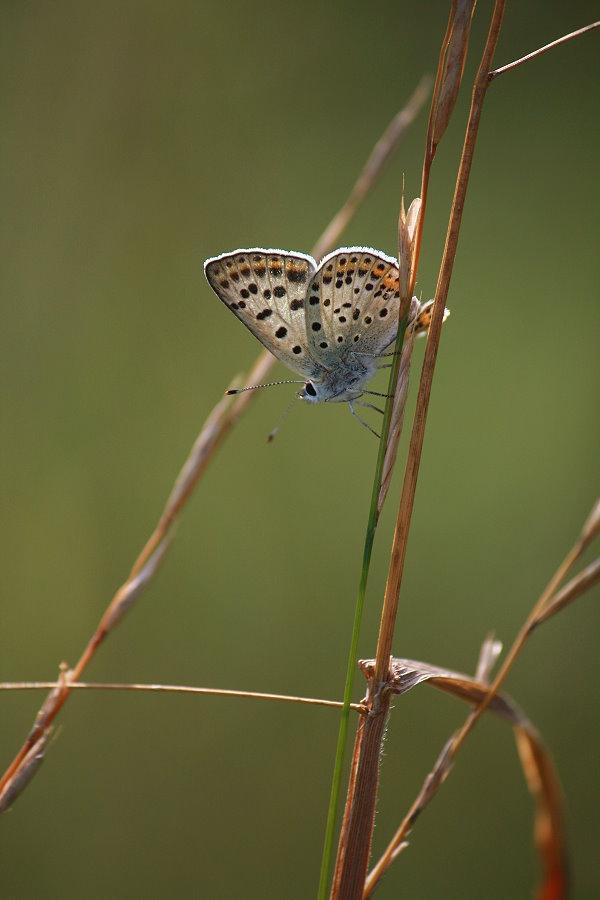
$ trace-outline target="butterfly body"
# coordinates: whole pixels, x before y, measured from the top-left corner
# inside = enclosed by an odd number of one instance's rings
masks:
[[[324,371],[321,376],[307,380],[306,384],[298,393],[299,398],[311,403],[328,402],[349,402],[359,398],[364,392],[364,387],[375,373],[376,364],[374,359],[366,364],[349,351],[348,356],[341,360],[338,367]]]

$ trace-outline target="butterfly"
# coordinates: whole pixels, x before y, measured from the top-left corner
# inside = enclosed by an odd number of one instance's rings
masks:
[[[323,258],[319,265],[310,255],[273,249],[241,249],[207,259],[204,264],[206,278],[218,297],[273,355],[303,379],[297,397],[310,403],[329,402],[348,402],[352,414],[366,427],[373,431],[355,412],[354,403],[381,410],[358,399],[364,395],[387,396],[365,388],[379,366],[378,362],[394,343],[398,329],[400,299],[398,261],[369,247],[349,247],[336,250]],[[418,333],[426,331],[430,321],[432,301],[420,307],[410,326]]]

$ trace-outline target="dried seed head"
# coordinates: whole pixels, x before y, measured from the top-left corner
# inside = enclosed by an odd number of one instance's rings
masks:
[[[488,683],[490,679],[491,673],[496,661],[502,650],[502,643],[494,638],[493,633],[486,637],[481,648],[475,676],[476,680],[483,683]]]
[[[581,535],[583,541],[587,545],[600,531],[600,498],[595,504],[583,527]]]
[[[408,297],[412,288],[412,277],[414,261],[414,241],[421,208],[421,198],[414,198],[406,214],[404,206],[404,199],[402,195],[399,221],[399,269],[400,295],[402,299]]]
[[[6,786],[0,798],[0,814],[7,811],[33,778],[43,761],[46,748],[52,729],[48,728],[31,748]]]
[[[451,36],[445,60],[443,80],[441,85],[439,98],[435,114],[435,123],[433,137],[434,147],[439,143],[448,125],[457,98],[466,59],[471,22],[475,6],[474,0],[458,0]]]

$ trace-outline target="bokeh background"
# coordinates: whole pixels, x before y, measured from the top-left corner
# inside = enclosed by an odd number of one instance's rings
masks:
[[[375,141],[425,72],[434,71],[449,4],[220,2],[3,3],[0,10],[1,133],[1,582],[0,679],[52,679],[62,659],[74,663],[152,528],[198,430],[234,374],[248,369],[259,351],[255,341],[213,296],[202,275],[203,258],[238,247],[263,245],[308,251],[347,193]],[[394,648],[397,654],[473,672],[481,640],[492,629],[507,645],[570,545],[598,493],[599,296],[598,291],[598,36],[594,32],[499,80],[488,95],[474,161],[430,411]],[[1,825],[1,897],[312,897],[316,891],[338,721],[331,710],[210,698],[89,693],[72,696],[60,718],[61,729],[38,776]],[[295,408],[272,447],[264,443],[293,389],[279,388],[261,394],[201,480],[157,580],[98,653],[86,676],[91,680],[179,683],[340,698],[342,689],[377,443],[342,407]],[[509,728],[492,718],[480,725],[377,896],[526,898],[536,880],[531,808]],[[542,629],[521,657],[507,686],[550,744],[565,787],[575,898],[600,894],[597,762],[600,752],[597,590]],[[396,704],[385,745],[374,852],[382,851],[464,708],[424,686]],[[424,298],[434,290],[478,51],[485,37],[488,3],[475,16],[465,87],[434,167],[418,287]],[[402,177],[408,201],[418,192],[426,117],[423,113],[342,240],[394,252]],[[496,59],[499,66],[594,19],[595,3],[509,3]],[[359,655],[373,655],[401,479],[398,471],[378,533]],[[3,770],[23,740],[43,695],[1,694],[0,760]]]

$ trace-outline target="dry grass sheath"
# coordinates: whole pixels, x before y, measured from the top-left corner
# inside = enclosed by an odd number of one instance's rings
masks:
[[[583,553],[600,534],[600,500],[594,507],[575,542],[529,614],[494,678],[491,674],[501,648],[491,637],[483,644],[475,677],[418,661],[392,658],[392,653],[407,546],[436,361],[478,128],[488,87],[498,76],[599,25],[598,21],[492,72],[492,63],[504,12],[505,0],[496,0],[477,72],[422,367],[383,602],[376,656],[360,664],[367,683],[367,695],[362,704],[349,704],[348,682],[343,707],[359,714],[348,788],[331,891],[331,900],[357,900],[371,896],[378,883],[407,846],[408,834],[450,773],[457,753],[485,711],[493,712],[513,728],[518,753],[534,805],[534,835],[542,869],[540,898],[564,898],[568,889],[566,848],[561,788],[550,754],[535,728],[510,697],[499,690],[533,632],[600,581],[600,560],[595,560],[564,584]],[[255,397],[251,391],[221,400],[210,414],[178,476],[157,525],[107,609],[76,664],[70,669],[62,665],[57,682],[1,684],[0,689],[50,689],[26,740],[0,781],[0,813],[9,808],[41,767],[57,715],[73,690],[128,690],[209,694],[340,707],[340,701],[185,686],[84,684],[80,677],[104,640],[134,604],[158,570],[175,535],[175,527],[198,482],[221,445]],[[386,409],[361,582],[363,600],[375,528],[391,482],[403,423],[414,334],[402,326],[416,310],[412,295],[417,274],[431,171],[436,153],[452,115],[463,76],[475,3],[471,0],[454,0],[440,53],[427,132],[420,195],[406,210],[401,196],[398,235],[401,299],[400,326]],[[427,684],[468,704],[470,710],[461,728],[447,740],[415,799],[379,860],[368,873],[378,787],[380,758],[391,700],[422,684]],[[316,243],[312,254],[318,259],[333,249],[428,97],[431,82],[424,77],[404,109],[397,114],[375,146],[346,201]],[[263,350],[246,379],[235,378],[229,387],[251,386],[264,381],[276,359]],[[325,859],[319,897],[328,889],[329,861]]]

